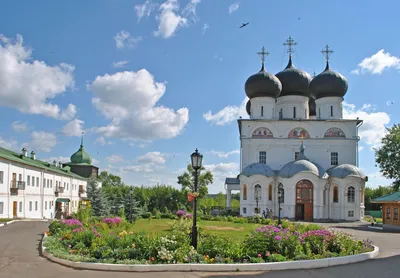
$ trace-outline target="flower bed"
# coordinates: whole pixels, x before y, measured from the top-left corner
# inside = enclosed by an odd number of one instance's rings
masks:
[[[191,221],[183,218],[172,222],[170,234],[163,236],[155,236],[134,231],[134,224],[126,223],[120,218],[106,218],[93,224],[82,223],[74,219],[52,222],[49,228],[48,236],[44,242],[47,251],[57,257],[73,261],[121,264],[164,264],[187,263],[216,264],[233,263],[257,263],[315,259],[353,255],[373,251],[373,246],[369,240],[361,241],[353,238],[350,234],[335,230],[325,230],[317,225],[303,225],[286,221],[279,225],[271,225],[261,226],[257,228],[243,240],[238,240],[207,234],[200,231],[199,243],[197,251],[190,244],[190,235]]]

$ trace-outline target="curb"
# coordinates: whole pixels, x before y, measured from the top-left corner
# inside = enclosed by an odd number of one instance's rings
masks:
[[[13,220],[8,222],[2,223],[1,222],[0,227],[6,226],[13,223],[18,222],[47,222],[50,220],[46,219],[21,219],[17,220]]]
[[[368,260],[376,257],[379,253],[379,247],[375,246],[373,251],[361,254],[354,255],[335,258],[330,258],[314,260],[293,261],[283,262],[262,263],[244,264],[167,264],[145,265],[108,264],[97,263],[75,262],[59,258],[58,258],[47,252],[43,242],[47,236],[45,233],[41,242],[41,247],[42,255],[51,261],[65,266],[77,269],[86,270],[116,271],[131,272],[190,272],[194,271],[209,272],[225,272],[248,271],[262,271],[285,270],[295,270],[304,269],[323,268],[327,267],[354,263]]]

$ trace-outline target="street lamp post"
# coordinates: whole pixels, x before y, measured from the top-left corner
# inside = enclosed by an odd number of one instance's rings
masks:
[[[194,192],[197,192],[198,188],[198,175],[201,168],[202,164],[203,155],[200,154],[196,148],[195,152],[191,154],[191,161],[195,176],[194,177]],[[197,198],[194,198],[193,203],[193,216],[192,237],[192,245],[196,250],[197,248]]]
[[[278,187],[278,225],[281,224],[281,205],[282,189],[282,185],[281,183]]]
[[[257,215],[259,212],[259,208],[258,204],[260,199],[259,192],[256,188],[256,197],[255,195],[256,203],[256,211]]]

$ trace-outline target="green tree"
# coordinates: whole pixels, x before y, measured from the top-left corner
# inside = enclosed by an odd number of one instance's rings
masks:
[[[400,187],[400,126],[395,124],[392,128],[387,128],[388,132],[381,140],[382,146],[375,149],[376,162],[379,166],[381,170],[382,175],[389,179],[393,179],[394,181],[392,185],[394,190],[398,191]]]
[[[121,177],[111,174],[106,171],[102,171],[99,176],[98,178],[101,183],[102,183],[102,187],[119,186],[124,186],[124,184],[122,181]]]
[[[129,188],[129,189],[126,195],[125,194],[124,205],[124,212],[126,216],[126,219],[131,220],[132,218],[133,222],[137,217],[137,216],[142,215],[143,211],[141,207],[140,208],[139,203],[134,197],[134,192],[133,188]]]
[[[380,186],[376,188],[366,187],[365,190],[364,194],[365,202],[365,210],[369,211],[370,210],[380,210],[380,204],[372,203],[372,200],[379,197],[387,195],[393,192],[393,188],[390,186]]]
[[[185,191],[189,191],[194,192],[194,186],[195,172],[191,164],[188,164],[187,168],[187,172],[183,173],[182,175],[178,176],[178,184],[182,185],[182,190]],[[208,193],[208,185],[212,183],[213,181],[213,176],[211,172],[207,171],[204,173],[200,172],[206,170],[203,166],[199,171],[198,180],[198,186],[199,198],[201,198],[207,195]]]
[[[104,216],[108,215],[109,211],[108,208],[109,208],[107,200],[103,194],[102,190],[98,185],[97,181],[95,179],[91,179],[88,181],[87,188],[87,196],[91,204],[92,211],[94,216]]]

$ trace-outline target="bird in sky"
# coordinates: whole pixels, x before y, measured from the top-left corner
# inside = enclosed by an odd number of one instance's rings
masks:
[[[242,28],[248,25],[250,23],[248,22],[246,23],[242,23],[242,25],[238,28]]]

